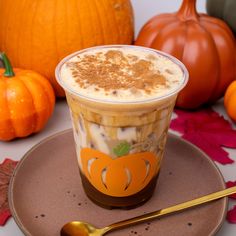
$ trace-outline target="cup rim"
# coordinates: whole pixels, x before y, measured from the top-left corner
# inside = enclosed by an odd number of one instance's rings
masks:
[[[56,79],[59,84],[65,91],[77,96],[83,99],[88,100],[94,102],[100,102],[108,104],[127,104],[125,105],[134,104],[140,104],[153,102],[162,100],[166,99],[175,95],[185,87],[189,79],[189,73],[186,67],[180,60],[173,56],[167,53],[155,49],[142,46],[131,45],[119,44],[114,44],[110,45],[103,45],[90,47],[80,50],[74,52],[65,57],[60,61],[56,67],[55,71],[55,75]],[[142,100],[133,100],[123,101],[125,100],[118,101],[109,99],[97,98],[90,97],[80,93],[74,90],[64,83],[62,79],[60,74],[62,66],[68,61],[75,56],[82,53],[89,51],[102,49],[104,48],[108,48],[112,49],[117,48],[132,48],[138,50],[155,53],[164,57],[170,60],[178,66],[181,70],[183,74],[183,80],[181,84],[175,89],[174,89],[169,93],[160,96],[149,98],[145,98]]]

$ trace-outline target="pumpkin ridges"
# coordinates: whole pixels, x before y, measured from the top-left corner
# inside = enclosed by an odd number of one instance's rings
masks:
[[[118,33],[122,41],[118,41],[119,43],[128,44],[132,43],[134,39],[134,15],[132,5],[130,1],[124,0],[119,0],[122,7],[122,12],[121,10],[117,11],[115,11],[115,17],[117,24],[118,29]],[[129,12],[131,16],[132,17],[127,17],[126,13],[123,12]],[[124,39],[123,36],[123,35],[125,35]],[[131,34],[129,33],[132,32]],[[122,39],[121,37],[122,34]],[[121,27],[122,25],[122,29]],[[114,7],[113,8],[114,10]]]
[[[93,18],[93,12],[91,12],[91,6],[90,8],[91,4],[90,5],[91,1],[87,0],[86,0],[86,4],[85,2],[87,9],[86,11],[88,15],[88,18],[92,20]],[[93,26],[88,27],[86,26],[85,25],[84,29],[88,28],[87,30],[91,31],[90,32],[90,34],[94,35]],[[85,38],[85,42],[87,43],[84,43],[90,45],[91,43],[90,44],[91,39],[89,38]],[[85,47],[86,49],[86,46]]]
[[[55,101],[55,97],[53,89],[51,86],[51,85],[48,80],[42,79],[44,78],[40,75],[35,73],[31,73],[31,75],[34,79],[35,80],[40,84],[42,89],[45,93],[47,97],[47,99],[50,105],[50,107],[48,107],[48,119],[51,116],[54,109]]]
[[[100,28],[99,32],[96,33],[96,29],[100,27],[98,26],[102,24],[102,20],[100,16],[100,13],[98,9],[98,6],[101,7],[101,2],[100,0],[98,4],[96,0],[94,2],[94,3],[96,6],[95,10],[91,10],[91,1],[87,0],[89,8],[90,17],[94,20],[95,23],[91,29],[92,33],[94,36],[96,35],[95,43],[95,45],[98,45],[102,43],[103,41],[104,35],[105,35],[103,31],[103,27]],[[90,41],[88,41],[88,45],[90,46],[91,45]],[[98,33],[99,36],[97,36]],[[87,40],[86,41],[87,43]]]
[[[32,107],[31,114],[32,118],[33,118],[31,123],[32,129],[29,133],[34,133],[36,129],[39,119],[38,110],[35,103],[35,99],[36,97],[38,100],[39,94],[37,94],[37,97],[34,96],[31,89],[28,85],[30,78],[26,78],[24,75],[20,75],[20,73],[16,75],[19,81],[21,81],[24,88],[28,93],[30,95],[29,97],[32,103]],[[39,91],[37,91],[37,93],[41,92]]]
[[[33,130],[32,121],[33,123],[36,115],[34,111],[32,113],[33,107],[32,99],[29,99],[30,95],[29,91],[26,90],[24,84],[19,80],[15,77],[13,78],[9,79],[5,82],[8,84],[8,94],[12,96],[8,96],[8,102],[10,110],[14,112],[12,114],[11,112],[11,117],[12,125],[15,131],[16,136],[19,137],[24,137],[29,135]],[[21,100],[24,104],[22,107],[20,104]]]
[[[60,11],[61,8],[67,8],[67,3],[69,2],[63,1],[58,1],[56,0],[54,5],[55,9],[53,17],[53,23],[51,27],[51,31],[53,32],[53,40],[55,47],[54,54],[57,59],[61,60],[67,53],[63,51],[65,47],[65,45],[70,45],[72,44],[68,42],[67,38],[67,34],[71,33],[68,28],[67,13],[66,11]],[[59,97],[63,97],[65,94],[64,89],[61,88],[57,82],[54,73],[52,77],[51,73],[50,68],[47,73],[45,71],[45,74],[48,79],[51,83],[55,92]],[[65,29],[68,31],[65,33],[61,32],[61,26],[60,28],[61,23],[65,23]],[[56,59],[55,61],[51,63],[56,67],[57,63]],[[64,14],[62,17],[62,12],[64,12]],[[79,38],[75,39],[79,41]],[[59,36],[59,37],[56,36],[60,35]],[[66,7],[63,6],[65,5]]]
[[[9,8],[9,4],[5,7],[4,11],[2,7],[0,7],[0,12],[1,18],[6,19],[4,23],[4,25],[2,20],[0,20],[0,48],[1,51],[5,51],[2,49],[5,47],[7,35],[7,30],[6,30],[8,25],[9,19],[9,18],[5,17],[9,14],[10,14]],[[8,14],[5,13],[8,12]],[[1,2],[0,4],[1,6]]]
[[[217,51],[220,62],[219,68],[221,68],[219,76],[219,78],[225,78],[220,80],[219,80],[213,94],[211,96],[210,102],[211,100],[211,102],[223,96],[224,92],[230,83],[231,83],[235,76],[236,56],[233,61],[232,58],[232,52],[235,52],[234,55],[236,55],[236,50],[235,44],[231,43],[234,42],[232,38],[233,36],[231,32],[229,34],[229,31],[227,27],[220,27],[213,21],[205,21],[204,24],[207,29],[211,34],[216,45],[216,51]],[[227,48],[224,46],[227,45]],[[220,20],[215,20],[218,21]],[[224,23],[223,24],[226,26]]]
[[[35,71],[45,76],[51,83],[54,89],[58,94],[60,96],[64,96],[64,91],[58,84],[55,78],[55,73],[53,69],[53,77],[52,74],[52,69],[49,65],[54,65],[54,69],[56,67],[58,60],[58,55],[57,51],[55,47],[55,40],[58,35],[54,35],[55,26],[58,17],[51,15],[55,12],[49,12],[49,15],[45,9],[52,9],[56,0],[52,1],[37,1],[38,5],[35,6],[36,11],[33,19],[36,20],[31,20],[33,29],[32,32],[32,38],[30,55],[32,56],[31,60],[32,60],[31,66],[28,67],[28,69],[34,68],[34,72]],[[41,35],[45,34],[47,32],[45,36],[45,42],[43,46],[45,49],[39,54],[36,53],[39,51],[41,51],[42,43],[39,39],[40,39]],[[63,40],[61,39],[62,35],[61,33],[59,38],[60,38],[63,44],[62,45],[62,49],[67,43],[67,41],[63,42]],[[48,21],[52,21],[52,24],[50,25],[47,24]],[[45,4],[49,4],[46,7]],[[60,14],[60,8],[59,12]]]
[[[51,58],[55,53],[54,47],[53,27],[49,26],[46,25],[46,19],[48,18],[52,19],[52,17],[51,13],[46,13],[48,12],[44,9],[49,9],[53,6],[52,1],[35,1],[35,12],[32,11],[31,16],[32,14],[31,19],[27,19],[30,21],[32,29],[31,36],[30,35],[31,40],[30,44],[31,48],[28,52],[30,55],[31,59],[31,63],[29,67],[27,69],[35,68],[36,73],[40,71],[39,67],[43,66],[44,68],[43,74],[47,76],[49,74],[49,70],[48,67],[49,63],[55,63],[55,60],[50,61],[49,58]],[[39,38],[44,34],[48,27],[50,27],[49,30],[46,35],[47,39],[46,40],[46,44],[42,45],[42,42],[39,42]],[[37,53],[40,49],[42,46],[47,50],[42,53],[41,52],[38,56]],[[52,82],[54,86],[54,81],[52,81]],[[27,32],[27,30],[24,31]],[[44,5],[47,4],[46,6]]]
[[[101,29],[101,32],[102,38],[101,38],[105,45],[106,43],[107,45],[107,38],[105,37],[106,33],[104,30],[105,29],[104,24],[104,23],[106,24],[107,22],[104,22],[103,19],[103,15],[101,14],[100,7],[98,7],[98,4],[96,8],[96,9],[98,17],[98,19],[100,23],[102,26],[100,29]],[[97,5],[97,1],[95,1],[96,3]]]
[[[90,0],[86,0],[85,2],[84,0],[84,5],[83,7],[84,11],[80,11],[80,16],[81,20],[79,21],[84,22],[81,25],[81,34],[84,35],[83,43],[84,43],[82,48],[84,48],[89,47],[91,43],[90,44],[91,38],[89,37],[87,37],[91,34],[90,29],[91,29],[87,18],[89,18],[87,12],[89,12],[90,11],[88,1]],[[88,28],[88,32],[87,30]]]
[[[2,44],[3,44],[3,48],[7,43],[8,41],[8,37],[10,25],[10,20],[7,16],[12,14],[12,10],[14,7],[14,2],[10,1],[7,2],[9,2],[8,7],[8,13],[7,10],[2,12],[2,10],[1,12],[2,7],[0,7],[0,13],[4,13],[2,14],[1,15],[1,20],[0,22],[2,22],[2,19],[6,19],[8,20],[4,23],[6,24],[1,23],[0,32],[2,32],[2,34],[3,34],[1,38],[5,39]],[[4,30],[5,33],[3,33],[3,28]],[[2,48],[1,49],[0,47],[1,51],[3,51]],[[3,2],[2,4],[4,4]]]
[[[60,55],[58,53],[58,38],[55,36],[57,35],[56,32],[56,27],[52,27],[51,29],[53,32],[54,40],[54,44],[55,48],[54,52],[57,58],[60,58]],[[58,1],[56,0],[54,4],[54,8],[57,10],[55,10],[52,18],[53,18],[54,26],[56,21],[56,17],[57,11]],[[60,37],[59,40],[62,40]],[[66,3],[65,4],[66,6]],[[66,28],[67,30],[67,27]]]
[[[10,115],[9,117],[9,109],[6,109],[7,105],[6,100],[6,90],[7,92],[6,87],[5,78],[0,78],[0,98],[1,96],[0,102],[1,106],[0,107],[0,119],[9,119]],[[2,76],[1,73],[2,69],[0,69],[0,77]]]
[[[10,17],[9,26],[14,25],[14,29],[15,28],[19,29],[20,28],[16,26],[18,22],[16,18],[17,14],[16,9],[14,6],[13,4],[13,7],[11,9],[10,15],[11,13],[13,17],[11,19]],[[14,45],[15,45],[15,42],[17,45],[16,35],[13,35],[11,38],[11,44]],[[16,53],[16,51],[12,51],[12,55],[15,59]],[[8,41],[8,40],[9,39],[5,40]],[[12,30],[11,28],[10,30]]]
[[[134,41],[134,32],[135,34],[134,29],[134,11],[132,5],[130,1],[128,1],[127,3],[126,1],[127,8],[128,10],[126,11],[130,11],[132,15],[132,17],[128,18],[128,24],[124,24],[127,26],[128,25],[129,26],[129,30],[127,30],[126,35],[128,36],[127,41],[126,45],[127,44],[130,44],[130,42],[133,43]],[[132,33],[131,35],[129,31],[130,31],[131,29]],[[125,28],[128,29],[127,27]]]
[[[171,54],[180,60],[183,58],[185,44],[185,40],[187,36],[186,24],[185,24],[181,22],[171,22],[167,27],[163,27],[159,32],[152,44],[153,49],[154,48],[158,48],[161,50]],[[171,47],[167,48],[163,47],[163,39],[167,37],[168,34],[168,39],[172,38],[171,37],[172,34],[173,36],[172,42],[174,39],[176,45],[178,44],[178,50],[179,51],[175,50],[176,46],[175,47],[169,48]],[[182,25],[182,30],[180,30],[180,28]],[[166,43],[166,41],[164,45],[165,47]],[[180,43],[178,42],[183,41]],[[177,33],[178,35],[178,36],[176,35]],[[180,47],[181,45],[181,49]]]
[[[157,36],[162,27],[164,27],[166,23],[166,20],[168,20],[167,24],[169,25],[176,20],[176,17],[168,13],[164,14],[163,14],[156,16],[155,16],[152,18],[143,26],[135,43],[137,45],[151,47],[153,42]],[[156,29],[157,27],[159,30],[158,32]]]
[[[14,47],[20,49],[21,48],[20,44],[20,40],[19,40],[21,37],[22,31],[17,34],[15,35],[18,35],[16,42],[16,46]],[[19,54],[19,50],[15,50],[16,56],[16,64],[19,64],[20,60]],[[22,6],[22,9],[17,9],[20,11],[21,11],[25,8]],[[21,27],[19,23],[19,27],[15,27],[18,29],[22,27],[22,25]],[[20,21],[17,20],[15,21],[20,23]]]
[[[26,67],[31,66],[32,59],[31,56],[33,54],[29,53],[32,52],[31,47],[32,43],[31,42],[31,35],[27,40],[28,35],[24,33],[25,29],[33,27],[34,26],[30,25],[31,19],[29,19],[29,16],[33,16],[31,12],[31,14],[21,14],[23,15],[18,14],[18,11],[26,12],[30,12],[28,10],[29,6],[28,5],[25,1],[21,1],[23,2],[17,7],[15,7],[16,9],[16,22],[20,22],[20,27],[16,27],[14,24],[14,28],[12,34],[18,35],[17,40],[17,44],[15,51],[14,47],[12,47],[10,52],[7,49],[7,53],[12,63],[13,61],[12,66],[15,67],[23,69]],[[10,54],[11,51],[16,53],[15,57],[12,57],[14,56]],[[26,46],[25,47],[25,43],[21,43],[22,38],[23,38],[23,40],[27,42]],[[29,64],[24,66],[24,63],[27,61],[31,62]],[[22,26],[21,22],[25,22]],[[34,4],[38,4],[35,2],[34,0]],[[24,55],[23,57],[20,55]]]
[[[117,41],[115,40],[116,35],[111,33],[112,32],[112,28],[110,26],[110,20],[112,20],[114,22],[115,15],[114,12],[107,11],[105,4],[106,5],[110,4],[112,8],[113,8],[110,1],[105,0],[101,0],[101,3],[102,7],[99,7],[98,10],[101,20],[103,27],[103,39],[105,44],[109,44],[109,40],[107,39],[106,35],[109,35],[109,38],[111,38],[111,42]],[[119,32],[119,28],[118,27],[114,27],[114,29],[118,32]],[[110,14],[114,14],[113,15],[114,18],[110,19]],[[103,12],[106,12],[105,16],[101,13]],[[119,41],[116,42],[120,43],[119,42]]]
[[[213,91],[216,86],[218,79],[218,66],[215,66],[215,63],[219,65],[218,60],[214,46],[211,44],[207,47],[200,42],[205,42],[211,40],[210,36],[206,32],[205,28],[195,23],[191,25],[189,21],[188,29],[188,33],[184,49],[185,53],[183,55],[182,61],[185,65],[188,70],[191,79],[186,86],[185,89],[180,92],[180,96],[178,96],[176,104],[177,106],[185,108],[196,108],[202,105],[206,101],[208,101]],[[202,60],[203,55],[208,55],[208,61]],[[194,60],[192,60],[192,56],[189,52],[194,50]],[[199,79],[204,79],[204,83],[199,83]],[[198,61],[197,67],[196,65],[196,61]],[[214,71],[214,73],[210,73],[210,71]],[[190,107],[187,105],[190,104]]]
[[[82,34],[82,25],[80,8],[81,8],[80,4],[82,4],[82,3],[78,1],[77,3],[78,7],[77,9],[78,9],[77,13],[78,11],[78,19],[79,19],[78,23],[79,27],[79,31],[78,31],[81,36]],[[81,48],[84,48],[85,43],[84,42],[83,37],[80,37],[81,43],[80,42]]]
[[[52,87],[48,80],[45,80],[39,79],[37,76],[36,80],[37,80],[39,84],[41,84],[42,87],[48,98],[48,100],[51,106],[49,110],[49,115],[48,119],[51,116],[54,110],[55,102],[55,95]]]
[[[7,89],[7,85],[4,78],[1,78],[0,79],[0,139],[6,141],[7,141],[11,139],[11,137],[15,135],[15,131],[14,131],[10,117],[10,110],[7,101],[7,95],[6,93]],[[1,72],[4,70],[0,69],[0,77],[1,77]]]
[[[34,59],[33,57],[35,52],[34,51],[32,46],[34,42],[32,40],[32,36],[34,32],[34,24],[36,17],[37,11],[37,7],[39,3],[38,1],[33,1],[32,4],[31,8],[28,14],[18,15],[19,19],[17,19],[21,22],[26,22],[21,26],[22,28],[21,29],[17,29],[16,35],[17,33],[23,41],[25,43],[20,43],[20,40],[18,40],[20,47],[17,49],[18,53],[18,57],[19,58],[15,59],[7,52],[9,57],[13,63],[13,67],[18,67],[23,69],[28,68],[32,68]],[[27,29],[30,28],[32,32],[29,32],[25,29]],[[25,4],[25,8],[27,8],[28,4],[26,2]],[[12,46],[11,50],[14,50]],[[24,54],[24,57],[20,56]],[[21,4],[23,4],[23,0]],[[29,9],[25,10],[28,11],[28,10]],[[41,64],[41,59],[40,62]]]
[[[176,58],[180,60],[182,60],[183,56],[184,58],[185,52],[185,44],[183,39],[182,48],[182,53],[181,57],[178,57],[178,55],[176,55]],[[183,31],[185,40],[186,40],[188,33],[187,22],[186,24],[185,22]],[[179,50],[181,50],[180,48]],[[183,38],[183,35],[182,36]]]
[[[214,49],[214,50],[216,53],[215,62],[217,61],[218,66],[214,66],[218,69],[215,70],[218,70],[218,75],[216,79],[215,88],[214,86],[211,92],[211,96],[206,100],[209,104],[210,103],[217,98],[214,98],[214,94],[216,94],[216,90],[217,91],[222,80],[220,80],[221,76],[222,66],[222,61],[220,55],[220,51],[219,53],[217,42],[215,40],[215,36],[209,28],[208,29],[206,24],[206,23],[202,25],[202,27],[205,31],[206,33],[209,37],[209,41],[211,41],[211,43],[209,44],[213,45]]]
[[[21,66],[22,62],[24,64],[27,60],[31,62],[30,54],[26,51],[24,52],[25,48],[24,45],[21,44],[19,39],[21,39],[25,40],[27,35],[24,33],[24,29],[27,28],[31,21],[28,20],[28,14],[24,14],[20,16],[21,15],[17,14],[17,20],[15,20],[19,22],[23,21],[26,23],[20,26],[20,29],[18,26],[15,30],[15,35],[18,35],[17,46],[17,53],[16,58],[13,57],[12,52],[12,47],[7,50],[6,49],[7,54],[11,60],[12,64],[12,66],[16,66],[23,69],[25,67]],[[18,7],[22,9],[22,12],[26,12],[28,11],[26,2],[22,1],[23,6],[19,5]],[[31,38],[29,38],[27,43],[28,43],[29,50],[31,50],[31,46],[30,48],[31,42]],[[25,53],[23,58],[19,57],[21,53]],[[26,64],[25,66],[31,66]],[[2,49],[5,50],[5,49],[6,48]]]
[[[35,112],[34,127],[31,132],[32,133],[33,133],[37,132],[43,128],[46,122],[50,116],[50,112],[51,108],[48,106],[45,107],[44,102],[45,104],[45,100],[49,100],[48,97],[40,83],[35,83],[35,78],[32,78],[18,75],[18,79],[22,81],[24,84],[26,88],[29,92],[32,98],[32,102],[34,107],[34,111],[32,111],[32,114],[34,114]],[[29,75],[32,77],[33,72]],[[46,95],[46,99],[45,97]]]
[[[61,55],[61,59],[62,58],[68,55],[68,52],[71,53],[77,50],[78,50],[78,43],[75,44],[72,42],[77,41],[75,42],[80,41],[81,47],[84,48],[86,47],[86,43],[90,44],[89,40],[90,39],[86,36],[91,34],[91,26],[89,26],[89,21],[85,21],[86,15],[87,14],[88,16],[89,12],[89,7],[87,3],[82,1],[76,1],[78,2],[73,1],[72,0],[71,2],[67,1],[65,2],[67,11],[66,10],[64,16],[64,20],[66,23],[66,27],[67,31],[64,36],[65,36],[65,38],[64,42],[61,42],[63,48],[67,49],[67,52],[63,53],[63,55]],[[74,10],[77,9],[77,14],[73,16],[74,21],[73,22],[68,20],[70,17],[71,12],[72,12],[76,11]],[[87,28],[87,35],[85,35],[85,38],[81,37],[78,37],[77,31],[78,33],[79,31],[82,36]],[[85,10],[85,12],[81,12],[80,8]],[[72,2],[75,4],[73,6]],[[58,21],[58,17],[56,20]],[[66,45],[70,45],[69,47]],[[83,22],[83,24],[80,23]],[[79,30],[74,30],[77,29]]]
[[[118,33],[120,30],[119,28],[119,24],[117,20],[116,12],[111,11],[113,12],[111,12],[112,15],[113,16],[108,18],[109,14],[107,14],[107,22],[110,23],[109,26],[111,29],[112,31],[112,29],[111,25],[115,25],[113,27],[115,26]],[[111,8],[115,8],[115,3],[116,1],[116,4],[123,4],[118,1],[117,0],[114,2],[115,1],[108,0],[108,1],[106,0],[106,5],[107,4],[109,4]],[[113,40],[119,42],[120,42],[120,39],[119,34],[116,35],[112,34]],[[113,21],[112,23],[110,22]],[[105,10],[105,7],[104,8]],[[116,37],[118,38],[115,38]]]

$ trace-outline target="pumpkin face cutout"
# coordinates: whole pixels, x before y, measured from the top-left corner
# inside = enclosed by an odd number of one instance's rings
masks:
[[[93,186],[99,191],[107,195],[118,197],[123,197],[132,195],[140,191],[147,186],[150,181],[155,177],[159,169],[158,159],[153,153],[149,152],[145,152],[125,155],[116,159],[113,159],[109,156],[99,151],[93,149],[87,148],[81,149],[81,154],[82,170],[84,174]]]

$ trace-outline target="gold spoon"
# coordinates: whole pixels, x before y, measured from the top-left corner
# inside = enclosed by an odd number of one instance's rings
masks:
[[[115,223],[103,228],[96,228],[92,225],[88,223],[77,221],[70,222],[64,225],[61,230],[61,236],[101,236],[110,231],[135,224],[154,219],[161,216],[176,212],[195,206],[215,200],[219,199],[232,194],[236,193],[236,187],[232,187],[227,189],[216,192],[199,198],[189,201],[173,206],[163,209],[142,215],[129,219]]]

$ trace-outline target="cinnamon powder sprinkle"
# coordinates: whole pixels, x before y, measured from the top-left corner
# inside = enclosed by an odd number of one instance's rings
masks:
[[[73,62],[68,62],[67,65],[72,71],[72,75],[81,88],[86,88],[92,85],[95,86],[96,90],[103,89],[106,91],[108,90],[127,89],[131,89],[134,91],[140,90],[144,90],[146,93],[150,93],[153,89],[161,86],[164,87],[168,87],[166,78],[155,68],[153,62],[145,59],[140,59],[136,56],[130,55],[124,56],[123,52],[115,50],[110,50],[104,53],[99,52],[94,55],[85,55],[82,57],[78,57],[79,61]]]

